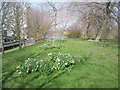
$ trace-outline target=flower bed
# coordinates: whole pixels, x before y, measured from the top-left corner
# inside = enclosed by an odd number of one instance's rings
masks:
[[[46,49],[44,50],[56,48],[60,49],[63,45],[64,44],[52,44],[49,43],[45,44],[39,47],[44,49]]]
[[[50,61],[39,60],[31,58],[28,58],[27,61],[26,59],[24,64],[18,66],[17,69],[18,74],[21,74],[27,72],[25,73],[39,72],[43,74],[48,74],[52,73],[53,69],[52,71],[52,65],[53,67],[52,63],[48,62]]]
[[[82,62],[88,58],[84,57],[73,56],[69,54],[61,54],[60,52],[58,53],[49,53],[48,56],[48,60],[44,61],[46,60],[39,60],[32,58],[27,58],[29,59],[25,60],[25,63],[21,65],[18,66],[17,69],[18,74],[26,73],[39,72],[42,74],[48,75],[52,73],[53,71],[58,70],[62,70],[68,67],[76,64],[76,62]]]
[[[60,39],[56,40],[56,41],[61,43],[62,42],[66,42],[68,40],[66,39],[62,39],[64,38]]]

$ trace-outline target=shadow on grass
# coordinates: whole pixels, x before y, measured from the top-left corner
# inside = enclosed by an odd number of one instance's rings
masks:
[[[64,70],[58,74],[48,80],[43,83],[38,87],[36,88],[42,88],[48,83],[57,78],[69,70],[66,69]],[[40,89],[35,89],[38,90]]]
[[[30,53],[29,58],[34,58],[41,55],[41,53],[36,53],[35,54],[31,54]]]
[[[15,72],[17,70],[14,70],[12,71],[5,76],[4,80],[2,80],[2,85],[4,88],[4,85],[8,78],[12,76]]]
[[[23,88],[24,87],[30,82],[38,78],[41,74],[38,74],[32,78],[28,80],[24,83],[22,82],[23,83],[19,86],[17,87],[21,88],[22,87]]]

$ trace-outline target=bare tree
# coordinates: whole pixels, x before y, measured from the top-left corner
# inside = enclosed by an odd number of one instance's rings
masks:
[[[26,12],[25,8],[26,10],[25,3],[13,3],[13,14],[12,19],[13,19],[10,24],[12,25],[13,29],[11,30],[15,33],[13,35],[15,36],[16,33],[16,37],[19,42],[19,49],[21,49],[21,45],[22,39],[23,38],[22,33],[26,33],[24,31],[26,27],[25,12],[26,14],[25,10]]]
[[[24,8],[24,3],[12,2],[3,2],[3,5],[1,10],[2,14],[1,13],[2,17],[2,25],[1,23],[2,27],[2,32],[3,40],[4,42],[12,40],[9,38],[11,37],[12,39],[13,40],[17,40],[19,41],[19,49],[21,49],[21,30],[22,32],[25,24],[25,18],[24,20],[25,14],[24,10],[25,6]]]
[[[76,8],[80,15],[79,18],[82,18],[78,20],[81,20],[86,26],[85,25],[86,29],[86,33],[85,33],[88,38],[88,31],[90,27],[94,27],[95,30],[96,28],[96,41],[99,41],[101,38],[102,37],[107,35],[111,27],[112,29],[113,25],[115,26],[115,24],[114,25],[113,22],[115,23],[116,20],[117,23],[116,11],[115,6],[116,8],[116,3],[109,2],[101,3],[95,2],[91,2],[93,3],[72,3],[72,7],[73,6]]]
[[[41,40],[45,39],[45,37],[47,33],[51,26],[51,24],[52,22],[50,17],[48,13],[46,12],[48,11],[44,11],[42,7],[43,6],[39,6],[39,10],[38,8],[29,8],[27,14],[28,12],[27,17],[27,27],[28,25],[29,36],[33,37],[36,43],[37,42]]]
[[[7,18],[8,14],[9,16],[9,11],[10,3],[7,3],[3,2],[1,8],[1,27],[2,33],[1,31],[2,35],[2,50],[4,55],[4,43],[6,39],[7,35],[7,31],[9,28],[9,23],[8,25],[10,17]]]

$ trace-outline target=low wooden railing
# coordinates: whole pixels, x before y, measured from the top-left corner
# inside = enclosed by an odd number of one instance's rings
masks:
[[[19,41],[11,41],[7,42],[4,42],[3,45],[4,46],[0,47],[0,52],[2,52],[2,47],[3,47],[5,51],[6,50],[11,49],[11,47],[19,46]],[[23,42],[20,43],[23,44]],[[6,49],[6,48],[7,48],[8,49]]]
[[[3,45],[4,48],[7,47],[18,45],[19,45],[19,44],[18,40],[17,42],[15,41],[11,41],[9,42],[4,42]]]

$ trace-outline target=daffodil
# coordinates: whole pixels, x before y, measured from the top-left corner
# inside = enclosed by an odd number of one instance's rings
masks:
[[[65,63],[66,66],[68,63]]]
[[[17,73],[20,74],[21,74],[21,72]]]
[[[20,65],[16,67],[16,68],[20,68]]]

